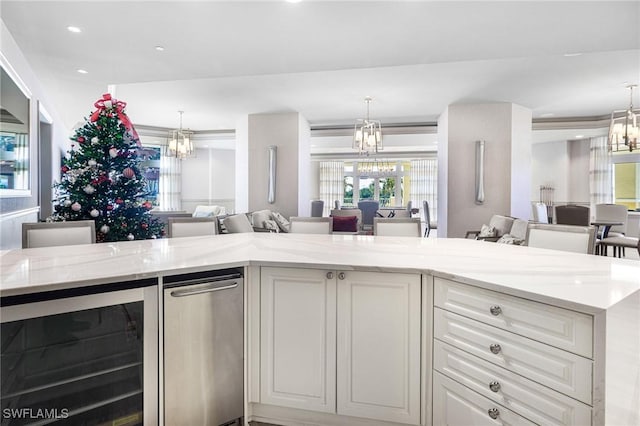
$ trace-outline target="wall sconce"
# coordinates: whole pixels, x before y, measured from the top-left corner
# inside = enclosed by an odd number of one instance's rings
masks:
[[[480,205],[484,203],[485,198],[484,187],[484,168],[485,146],[485,141],[476,141],[476,151],[475,184],[475,203]]]
[[[269,159],[268,192],[268,204],[274,204],[276,199],[276,168],[277,146],[268,146],[269,154]]]

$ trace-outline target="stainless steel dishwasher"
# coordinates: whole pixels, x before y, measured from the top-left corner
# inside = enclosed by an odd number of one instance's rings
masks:
[[[243,272],[241,268],[227,269],[163,277],[164,294],[164,425],[221,425],[242,424],[243,407]]]

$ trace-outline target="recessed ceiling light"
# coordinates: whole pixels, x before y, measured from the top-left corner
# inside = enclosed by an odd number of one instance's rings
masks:
[[[545,118],[551,117],[554,116],[554,113],[550,113],[550,112],[548,113],[544,113],[540,115],[540,117]]]
[[[88,74],[88,71],[87,71],[83,69],[78,69],[77,72],[81,74]]]
[[[584,138],[584,135],[577,135],[575,136],[577,140],[578,139]]]
[[[301,2],[301,0],[285,0],[289,3],[297,3]]]
[[[579,52],[574,52],[572,53],[566,53],[562,56],[567,57],[575,57],[580,56],[583,54]]]
[[[155,50],[158,51],[163,51],[165,50],[163,46],[157,45],[156,47],[155,45]]]
[[[68,26],[67,29],[69,32],[76,33],[80,33],[81,31],[82,30],[78,27],[72,26]]]

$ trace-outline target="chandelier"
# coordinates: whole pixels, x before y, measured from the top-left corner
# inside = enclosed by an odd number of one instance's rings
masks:
[[[633,89],[638,85],[630,85],[626,87],[630,90],[629,108],[625,110],[612,111],[609,133],[609,151],[615,152],[620,151],[627,151],[631,152],[638,147],[639,126],[638,125],[638,115],[640,115],[640,109],[633,109]]]
[[[371,120],[369,117],[369,106],[372,99],[371,97],[366,97],[365,100],[367,108],[366,119],[358,119],[355,124],[354,131],[353,148],[358,150],[359,154],[365,154],[376,153],[383,149],[382,140],[381,124],[379,120]]]
[[[192,137],[194,133],[186,128],[186,130],[182,128],[182,116],[185,111],[178,111],[180,115],[180,124],[179,129],[169,131],[167,153],[166,151],[167,156],[183,159],[192,156],[194,152]]]
[[[397,168],[397,161],[383,161],[374,159],[369,161],[359,161],[357,164],[357,170],[359,175],[364,176],[370,177],[383,176],[387,176],[391,175],[395,173]]]

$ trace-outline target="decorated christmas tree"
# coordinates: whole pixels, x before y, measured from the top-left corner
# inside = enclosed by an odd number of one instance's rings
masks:
[[[61,182],[53,184],[56,190],[55,211],[51,221],[96,220],[96,242],[157,238],[162,234],[162,225],[150,215],[151,203],[145,199],[147,184],[140,166],[143,159],[138,155],[141,149],[139,138],[124,110],[126,103],[111,98],[110,94],[106,94],[94,104],[96,109],[82,127],[76,130],[71,138],[72,142],[71,148],[63,161]]]

